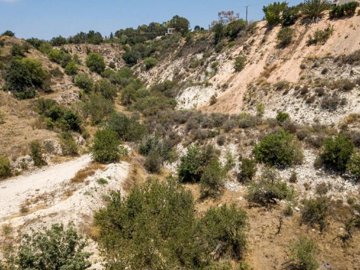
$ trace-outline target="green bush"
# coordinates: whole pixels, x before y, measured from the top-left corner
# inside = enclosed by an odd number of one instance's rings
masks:
[[[332,34],[334,30],[332,26],[330,26],[323,30],[316,30],[313,36],[309,36],[307,43],[308,46],[319,44],[325,44]]]
[[[55,224],[49,229],[44,228],[40,232],[35,232],[30,235],[25,235],[23,236],[15,258],[17,269],[37,269],[41,270],[50,269],[67,269],[82,270],[90,268],[91,264],[89,258],[91,254],[85,251],[87,243],[76,231],[71,225],[68,229],[65,229],[63,225]]]
[[[11,175],[11,167],[9,159],[7,157],[0,155],[0,179],[1,179],[12,176]]]
[[[235,40],[238,36],[240,32],[246,29],[246,23],[244,20],[240,19],[241,20],[236,20],[231,22],[225,27],[224,32],[225,36],[229,37],[231,40]]]
[[[71,60],[71,58],[72,58],[70,54],[61,49],[52,49],[48,52],[48,56],[50,60],[61,65],[64,69],[66,67]]]
[[[279,123],[283,123],[290,120],[290,117],[288,113],[284,112],[278,112],[277,117],[276,115],[276,119]]]
[[[284,10],[282,14],[282,23],[281,21],[282,26],[286,27],[295,24],[296,20],[300,17],[299,10],[300,12],[300,8],[297,6],[293,7],[289,7]]]
[[[102,121],[107,120],[108,117],[113,113],[114,109],[114,105],[112,101],[105,98],[101,95],[97,94],[91,94],[85,101],[83,106],[83,110],[85,117],[90,117],[91,121],[92,124],[95,125],[100,124]]]
[[[319,265],[315,257],[318,252],[318,248],[315,242],[312,240],[308,238],[304,237],[300,237],[291,247],[290,249],[292,262],[291,261],[292,267],[292,268],[296,269],[307,270],[314,270],[318,269]]]
[[[90,93],[93,89],[94,85],[94,83],[91,77],[88,77],[90,76],[84,73],[82,73],[75,76],[74,81],[75,85],[81,89],[83,89],[86,93]]]
[[[354,148],[352,141],[347,137],[339,133],[336,137],[328,138],[324,141],[322,153],[320,155],[320,159],[322,163],[326,168],[337,171],[342,173],[345,172],[347,164],[351,158],[352,154],[353,154]]]
[[[305,0],[303,5],[302,6],[302,14],[303,14],[305,18],[311,19],[313,20],[321,17],[323,12],[328,9],[329,9],[329,5],[327,1],[319,0]]]
[[[43,155],[43,150],[41,145],[38,141],[34,141],[30,143],[30,156],[32,157],[35,166],[40,167],[47,165]]]
[[[195,183],[200,182],[201,178],[206,167],[211,159],[217,156],[213,148],[209,146],[208,147],[200,148],[197,146],[192,146],[188,148],[186,155],[182,156],[180,160],[180,164],[178,170],[179,181],[183,183]]]
[[[15,35],[15,33],[9,30],[7,30],[0,35],[3,36],[14,37]]]
[[[52,128],[57,127],[64,131],[68,131],[71,130],[77,132],[81,132],[81,125],[82,125],[80,117],[76,113],[71,110],[64,107],[60,105],[55,101],[50,99],[41,99],[43,98],[37,100],[36,104],[36,108],[39,114],[44,117],[47,124],[48,128]]]
[[[239,181],[244,183],[249,182],[253,179],[255,175],[257,170],[256,165],[256,160],[252,159],[243,158],[241,161],[240,170],[240,172],[238,176]]]
[[[274,26],[281,23],[282,21],[282,17],[281,17],[284,12],[288,7],[288,4],[285,2],[275,2],[263,7],[263,11],[265,14],[265,18],[269,26]]]
[[[125,114],[119,113],[115,113],[110,116],[110,117],[107,124],[108,128],[116,132],[121,140],[128,141],[137,141],[141,140],[146,133],[146,128],[136,120],[137,119],[127,117]]]
[[[156,58],[150,57],[148,57],[144,59],[144,65],[147,71],[148,70],[149,70],[156,66],[158,62]]]
[[[344,17],[349,16],[349,17],[354,15],[357,7],[359,6],[359,3],[354,1],[353,2],[349,2],[341,5],[335,5],[331,8],[330,13],[330,18],[333,19],[340,18]]]
[[[246,61],[247,61],[245,56],[243,55],[239,55],[241,56],[236,57],[235,61],[234,66],[235,71],[238,72],[242,71],[245,67],[246,65]]]
[[[284,48],[291,44],[291,43],[293,39],[294,33],[294,29],[293,29],[289,27],[283,27],[278,33],[277,37],[278,43],[278,47],[280,48]]]
[[[86,63],[87,67],[93,72],[100,74],[105,70],[106,65],[104,59],[100,54],[95,53],[91,53],[87,56]]]
[[[159,173],[161,169],[161,167],[163,163],[163,159],[157,151],[151,151],[147,156],[145,161],[144,166],[147,171],[151,173]]]
[[[189,31],[190,23],[186,18],[175,15],[170,21],[169,20],[168,27],[173,28],[175,28],[175,32],[176,31],[184,35],[185,34]]]
[[[212,27],[212,32],[214,32],[214,44],[217,45],[216,50],[220,52],[222,47],[222,42],[221,42],[225,35],[224,32],[225,32],[224,25],[220,23],[218,23]]]
[[[326,226],[326,221],[329,214],[329,200],[325,197],[318,197],[318,198],[306,200],[304,202],[304,208],[302,209],[301,216],[301,222],[311,226],[318,225],[319,225],[320,232],[324,230]]]
[[[353,155],[352,153],[351,159],[348,161],[347,166],[347,171],[350,176],[357,182],[359,182],[360,180],[360,154],[358,153],[354,153]]]
[[[93,157],[95,161],[102,163],[109,163],[118,161],[121,155],[120,146],[120,142],[116,133],[109,129],[105,129],[101,130],[98,130],[95,135],[93,145],[91,148],[91,152]]]
[[[285,167],[301,163],[303,158],[302,150],[299,144],[293,135],[290,134],[283,130],[281,130],[265,136],[255,147],[253,152],[257,161],[262,162],[269,165],[280,167]]]
[[[76,62],[77,61],[71,60],[70,63],[69,61],[65,67],[65,73],[68,75],[72,76],[77,74],[78,70],[78,66]]]
[[[28,53],[29,49],[29,45],[27,44],[22,45],[16,44],[14,44],[11,49],[11,55],[15,57],[25,57],[25,54]]]
[[[205,240],[205,244],[209,252],[215,252],[215,257],[222,257],[227,256],[233,259],[240,260],[244,257],[247,242],[246,241],[245,231],[247,227],[247,217],[245,212],[234,205],[228,206],[222,206],[208,210],[205,215],[200,221],[199,229],[200,233]]]
[[[117,93],[117,89],[115,85],[110,82],[110,81],[106,79],[102,79],[98,81],[97,81],[95,85],[95,92],[96,92],[100,93],[103,97],[107,99],[112,100],[116,97]]]
[[[67,39],[61,36],[56,37],[52,38],[50,42],[52,46],[61,46],[67,44]]]
[[[263,173],[260,180],[257,182],[251,183],[248,190],[248,200],[254,203],[258,204],[262,206],[268,206],[272,204],[276,204],[278,200],[291,200],[294,196],[294,190],[286,184],[288,183],[282,181],[278,175],[274,171],[270,169],[266,169]]]
[[[99,229],[99,245],[102,250],[107,262],[106,269],[124,269],[128,266],[132,269],[206,269],[215,262],[212,252],[216,251],[216,256],[220,259],[230,256],[236,259],[242,258],[246,245],[246,213],[234,206],[212,209],[205,213],[204,217],[200,219],[196,218],[194,203],[191,193],[173,181],[162,183],[152,180],[141,186],[136,186],[126,197],[114,192],[109,196],[106,208],[100,210],[95,216],[95,222]]]
[[[60,139],[60,143],[63,155],[75,156],[78,155],[78,147],[71,133],[67,132],[62,132],[59,137]]]
[[[225,169],[220,163],[218,158],[212,158],[204,169],[203,173],[202,173],[200,181],[201,189],[201,194],[202,198],[212,197],[215,198],[219,196],[223,191],[224,187]]]
[[[129,50],[125,52],[122,57],[126,64],[130,66],[136,65],[141,56],[136,52],[132,50]]]
[[[16,97],[20,99],[31,98],[35,96],[37,89],[47,90],[47,86],[46,83],[49,79],[49,75],[42,67],[41,63],[36,60],[27,58],[16,59],[12,60],[9,66],[5,72],[6,88],[12,92]]]

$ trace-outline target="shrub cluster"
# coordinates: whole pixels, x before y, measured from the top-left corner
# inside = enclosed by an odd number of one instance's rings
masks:
[[[294,33],[294,29],[293,29],[289,27],[283,27],[279,32],[277,36],[278,43],[278,47],[280,48],[284,48],[291,44],[291,43],[293,39]]]
[[[277,173],[273,169],[266,168],[261,177],[259,181],[250,184],[248,192],[248,200],[254,203],[258,204],[262,206],[268,206],[272,204],[276,204],[280,200],[292,200],[294,194],[294,190],[288,186],[286,182],[282,181]]]
[[[86,64],[89,69],[93,72],[100,74],[104,71],[106,66],[103,56],[97,53],[91,53],[87,56],[86,60]]]
[[[118,193],[112,193],[109,197],[107,206],[95,214],[95,221],[99,229],[98,241],[103,251],[103,255],[107,258],[107,269],[123,269],[127,267],[134,269],[213,269],[217,259],[233,259],[238,261],[243,258],[246,245],[245,231],[247,218],[245,212],[233,206],[224,206],[208,210],[201,219],[196,218],[193,199],[190,192],[186,191],[173,180],[162,184],[154,179],[143,186],[135,187],[125,198]]]
[[[124,141],[140,141],[146,133],[146,127],[139,123],[136,118],[132,117],[129,117],[122,113],[115,113],[110,116],[110,117],[107,123],[107,127],[117,133],[119,138],[120,139]]]
[[[47,84],[50,78],[48,72],[45,71],[42,66],[41,63],[36,60],[28,58],[14,58],[11,62],[5,72],[6,88],[14,94],[17,98],[22,99],[31,98],[35,96],[38,89],[44,90],[48,90],[48,86]]]
[[[302,150],[299,144],[294,136],[283,130],[280,130],[265,136],[255,147],[253,151],[255,156],[256,160],[272,166],[285,167],[295,164],[301,163],[303,156]]]
[[[36,108],[39,114],[43,117],[46,124],[48,128],[58,128],[64,131],[68,131],[70,130],[76,132],[82,132],[81,124],[82,125],[80,116],[72,110],[64,107],[60,105],[55,101],[50,99],[42,99],[42,98],[36,101]]]
[[[34,141],[30,143],[30,155],[33,161],[35,166],[40,167],[47,165],[47,164],[44,158],[43,149],[41,145],[38,141]]]
[[[301,216],[301,220],[302,222],[311,226],[318,225],[320,230],[322,231],[325,229],[326,225],[326,221],[329,214],[329,200],[325,197],[318,197],[314,199],[305,200],[304,203],[304,208],[302,209]]]
[[[94,137],[94,141],[91,150],[92,155],[95,161],[102,163],[109,163],[118,161],[122,154],[124,154],[124,149],[120,149],[120,141],[118,137],[117,133],[109,129],[103,129],[97,131]]]
[[[312,240],[308,238],[304,237],[301,237],[290,247],[292,263],[291,261],[291,268],[295,269],[310,270],[314,270],[318,269],[319,265],[315,257],[316,256],[318,252],[318,248],[315,242]]]
[[[340,5],[335,5],[331,8],[330,13],[330,17],[331,19],[340,18],[344,17],[349,16],[349,17],[354,15],[357,7],[359,6],[359,3],[355,1],[351,2],[350,2]]]
[[[307,43],[308,46],[319,44],[325,44],[332,34],[334,30],[332,26],[329,26],[323,30],[316,30],[312,36],[309,36]]]

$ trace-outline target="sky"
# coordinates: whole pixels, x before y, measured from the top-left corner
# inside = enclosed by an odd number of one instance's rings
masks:
[[[86,32],[90,30],[98,31],[107,36],[116,30],[128,27],[136,27],[142,24],[147,24],[151,22],[165,22],[175,15],[183,16],[190,20],[191,27],[198,25],[207,28],[211,22],[217,18],[217,12],[224,10],[233,10],[242,17],[245,17],[245,6],[249,5],[249,20],[261,20],[263,16],[262,7],[276,0],[171,0],[0,0],[0,33],[9,30],[15,32],[17,37],[26,38],[35,37],[43,39],[50,39],[55,36],[61,35],[67,37],[75,34],[81,31]],[[288,0],[290,5],[300,3],[302,0]]]

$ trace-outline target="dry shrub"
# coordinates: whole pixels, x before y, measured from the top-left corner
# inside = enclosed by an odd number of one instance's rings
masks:
[[[92,176],[99,170],[103,170],[105,167],[102,165],[98,163],[92,163],[87,167],[77,172],[75,176],[70,180],[72,184],[73,183],[83,183],[88,177]]]

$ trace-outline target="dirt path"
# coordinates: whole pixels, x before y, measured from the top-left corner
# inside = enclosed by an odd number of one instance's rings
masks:
[[[46,167],[40,170],[38,170],[27,175],[23,175],[0,182],[0,221],[7,218],[9,216],[19,212],[19,210],[24,202],[41,193],[46,193],[51,192],[59,187],[63,182],[71,179],[77,172],[90,164],[92,158],[88,155],[84,155],[74,160],[52,166]]]

